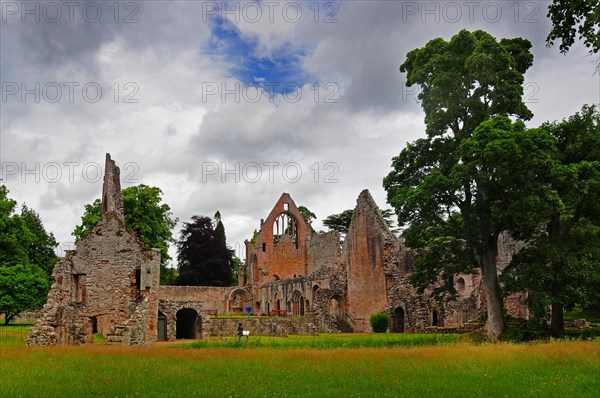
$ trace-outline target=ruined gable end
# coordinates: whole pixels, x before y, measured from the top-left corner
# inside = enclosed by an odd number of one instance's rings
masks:
[[[31,329],[26,343],[31,346],[63,344],[68,345],[92,344],[94,334],[102,334],[108,343],[128,345],[151,345],[156,339],[158,300],[156,294],[159,286],[160,270],[160,250],[145,247],[134,232],[126,229],[124,223],[123,203],[120,188],[119,169],[107,153],[106,160],[106,172],[103,185],[103,205],[100,220],[93,230],[76,244],[76,249],[67,253],[54,268],[53,275],[54,281],[48,294],[48,300],[35,327]]]

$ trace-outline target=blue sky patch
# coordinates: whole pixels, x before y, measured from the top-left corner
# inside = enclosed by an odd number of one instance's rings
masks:
[[[305,72],[302,68],[302,60],[310,51],[306,48],[301,48],[288,43],[275,51],[270,57],[257,56],[258,38],[254,37],[242,37],[241,32],[233,23],[221,18],[213,18],[212,40],[206,51],[213,56],[219,57],[232,66],[229,72],[244,85],[252,85],[261,87],[270,94],[290,93],[307,83],[318,81],[315,77]]]

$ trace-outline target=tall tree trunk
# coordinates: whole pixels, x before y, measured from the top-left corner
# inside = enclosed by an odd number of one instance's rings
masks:
[[[503,300],[501,295],[497,272],[496,261],[498,249],[498,233],[494,233],[491,205],[488,199],[488,187],[485,183],[477,185],[479,200],[478,211],[480,220],[479,223],[479,237],[480,241],[479,252],[479,264],[481,268],[483,276],[483,284],[486,290],[487,310],[488,319],[486,325],[488,339],[493,342],[500,340],[505,330],[505,326],[503,314]]]
[[[557,338],[564,338],[564,310],[562,304],[555,302],[552,303],[551,326],[551,336]]]
[[[493,342],[500,340],[505,330],[505,326],[503,314],[503,302],[500,290],[496,268],[496,253],[493,251],[486,251],[482,256],[482,261],[483,283],[486,290],[487,306],[487,314],[488,316],[486,326],[488,339]]]

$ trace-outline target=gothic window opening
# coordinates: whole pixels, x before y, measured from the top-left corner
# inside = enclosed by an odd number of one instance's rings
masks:
[[[273,224],[273,241],[276,246],[286,235],[290,237],[298,248],[298,228],[296,219],[292,215],[288,213],[281,213],[275,220]]]
[[[460,277],[456,282],[456,286],[455,287],[459,296],[463,296],[464,295],[465,287],[465,282],[464,278]]]

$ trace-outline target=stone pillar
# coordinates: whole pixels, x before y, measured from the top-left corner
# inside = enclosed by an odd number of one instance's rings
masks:
[[[103,218],[106,213],[111,212],[115,213],[120,219],[124,219],[123,198],[122,198],[120,182],[120,169],[116,165],[115,161],[112,160],[110,154],[106,153],[105,170],[102,197],[102,209],[101,213]]]

